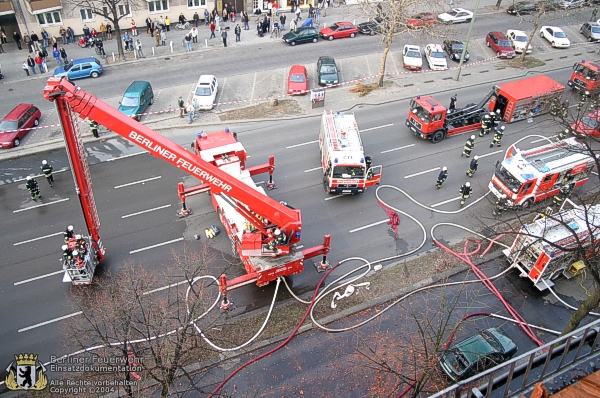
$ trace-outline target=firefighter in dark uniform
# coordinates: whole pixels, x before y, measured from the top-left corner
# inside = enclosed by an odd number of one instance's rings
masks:
[[[83,237],[79,234],[75,236],[76,241],[75,244],[76,248],[80,254],[81,256],[85,256],[87,253],[87,244],[86,240],[82,238]]]
[[[459,191],[460,195],[461,193],[461,198],[460,202],[461,208],[465,203],[466,199],[468,199],[472,193],[472,189],[469,182],[466,182],[466,183],[462,185]]]
[[[43,198],[40,193],[38,184],[36,180],[30,176],[27,177],[26,187],[30,193],[33,201],[37,201],[36,196],[41,200],[43,199]]]
[[[74,236],[73,226],[71,225],[69,225],[63,233],[64,238],[64,242],[67,243],[72,239],[74,239],[75,235]]]
[[[568,134],[569,134],[569,130],[567,129],[564,130],[559,132],[556,138],[556,141],[560,141],[566,138],[567,138]]]
[[[65,244],[62,246],[63,254],[63,261],[66,266],[70,266],[72,262],[73,258],[73,254],[72,251],[67,244]]]
[[[483,137],[484,135],[489,133],[489,130],[491,126],[491,119],[488,113],[485,115],[484,115],[481,126],[481,130],[479,134],[480,137]]]
[[[551,101],[550,108],[550,114],[553,116],[560,116],[561,112],[561,108],[560,104],[559,99],[558,97],[553,97]]]
[[[495,112],[491,112],[488,114],[489,118],[488,128],[485,132],[485,134],[489,134],[492,128],[494,127],[496,118],[497,118],[497,114]]]
[[[495,114],[494,118],[493,119],[493,127],[494,131],[497,131],[501,120],[502,120],[502,117],[500,113],[500,109],[498,109]]]
[[[444,166],[438,176],[437,181],[437,189],[440,189],[447,178],[448,176],[447,168],[448,167]]]
[[[471,160],[469,168],[466,173],[467,176],[469,177],[473,177],[474,173],[477,171],[478,165],[478,157],[477,155]]]
[[[470,157],[470,155],[474,148],[475,142],[475,135],[471,135],[471,136],[466,142],[464,146],[464,149],[461,155],[461,158],[464,154],[466,157]]]
[[[564,101],[561,107],[562,107],[560,116],[564,119],[566,119],[568,116],[569,105],[569,101],[568,99]]]
[[[501,196],[497,198],[496,203],[496,207],[493,211],[492,214],[495,216],[501,216],[503,212],[507,209],[508,205],[507,195],[503,194]]]
[[[52,175],[53,169],[51,165],[46,161],[48,160],[43,160],[42,162],[42,166],[40,166],[41,169],[51,188],[52,187],[53,187],[54,180]]]
[[[497,131],[495,131],[493,139],[490,145],[490,149],[491,148],[495,145],[497,145],[497,147],[501,147],[501,140],[502,140],[505,128],[505,126],[501,126]]]
[[[98,125],[99,124],[95,121],[91,119],[89,119],[88,122],[90,126],[90,129],[93,134],[93,135],[95,138],[99,138]]]
[[[454,112],[456,109],[457,98],[457,94],[456,94],[450,98],[449,112]]]
[[[554,205],[555,205],[559,208],[561,207],[564,201],[570,194],[572,190],[572,186],[567,182],[565,180],[565,183],[561,188],[559,192],[554,196],[553,201]]]

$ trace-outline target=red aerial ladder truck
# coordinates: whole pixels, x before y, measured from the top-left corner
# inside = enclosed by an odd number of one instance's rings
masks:
[[[600,88],[600,61],[595,61],[583,60],[573,65],[573,72],[568,82],[568,86],[582,94],[580,95],[588,96],[597,89]]]
[[[327,268],[326,256],[330,249],[330,235],[325,235],[324,244],[299,251],[295,248],[300,241],[302,225],[300,211],[270,198],[251,180],[250,175],[268,171],[271,175],[268,186],[273,187],[272,173],[275,167],[273,157],[268,164],[245,168],[246,152],[234,135],[226,131],[198,136],[194,145],[196,153],[191,153],[142,124],[117,111],[91,94],[77,88],[65,79],[50,78],[44,90],[45,98],[55,103],[64,135],[70,163],[92,245],[91,253],[96,256],[90,263],[94,265],[102,260],[105,250],[100,239],[100,224],[93,196],[91,179],[80,134],[77,130],[76,117],[93,119],[107,128],[145,149],[152,155],[168,162],[203,181],[202,185],[187,190],[180,185],[179,194],[184,204],[182,213],[190,212],[185,205],[185,197],[195,193],[210,191],[213,204],[237,253],[244,264],[247,274],[228,281],[223,274],[220,279],[220,291],[227,297],[227,290],[255,282],[260,287],[280,277],[302,272],[305,259],[322,255],[321,268]]]

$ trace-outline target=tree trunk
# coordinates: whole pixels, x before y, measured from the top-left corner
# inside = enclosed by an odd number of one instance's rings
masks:
[[[384,86],[384,84],[385,68],[387,57],[391,44],[391,40],[386,40],[386,44],[384,48],[381,60],[380,70],[379,74],[378,83],[379,88]]]
[[[582,320],[592,311],[597,308],[600,304],[600,289],[596,289],[593,293],[591,297],[585,301],[581,303],[579,307],[572,315],[561,334],[561,336],[569,333],[575,330],[579,325]]]
[[[119,26],[118,22],[119,21],[115,22],[115,29],[118,51],[119,58],[122,60],[125,60],[125,56],[123,47],[123,43],[120,26]]]

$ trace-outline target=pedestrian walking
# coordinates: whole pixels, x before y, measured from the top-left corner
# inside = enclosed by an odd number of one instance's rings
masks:
[[[467,183],[463,184],[459,190],[461,201],[460,199],[460,203],[461,207],[464,206],[466,199],[468,199],[472,193],[472,188],[470,182],[465,182]]]
[[[234,31],[235,33],[236,38],[236,42],[241,42],[241,28],[239,24],[237,24]]]
[[[209,38],[209,39],[216,38],[215,33],[215,23],[213,22],[210,23],[210,28],[211,34]]]
[[[210,19],[210,15],[207,9],[206,8],[203,15],[204,17],[204,22],[205,26],[209,26]]]
[[[456,108],[457,96],[457,94],[456,94],[450,98],[450,102],[449,109],[450,112],[454,112]]]
[[[14,39],[17,45],[17,48],[20,50],[22,50],[21,42],[22,38],[20,34],[16,31],[15,31],[13,35],[13,39]]]
[[[50,186],[50,187],[54,187],[53,186],[54,181],[52,171],[53,173],[53,167],[46,161],[48,160],[43,160],[41,165],[40,168],[41,169],[43,174]]]
[[[188,32],[184,38],[184,42],[187,48],[187,51],[190,52],[192,51],[192,39],[190,34]]]
[[[436,183],[437,189],[439,189],[443,186],[442,185],[446,180],[448,176],[447,168],[445,165],[440,172],[437,179],[437,185]]]
[[[472,136],[468,139],[467,140],[464,146],[464,149],[461,155],[461,157],[463,156],[470,157],[470,155],[474,148],[475,142],[475,135],[470,135]]]
[[[295,31],[297,26],[297,23],[296,19],[293,19],[290,23],[290,31]]]
[[[594,8],[594,10],[592,12],[590,22],[596,21],[597,20],[598,8]]]
[[[227,32],[228,31],[224,30],[221,32],[221,36],[223,40],[224,47],[227,47]]]
[[[478,157],[476,154],[473,159],[472,159],[470,163],[469,168],[466,173],[467,176],[469,177],[473,177],[474,173],[477,171],[478,167]]]
[[[186,110],[188,115],[190,125],[193,121],[194,111],[194,109],[191,103],[188,101],[186,106]]]
[[[60,54],[60,52],[58,49],[54,49],[52,53],[53,57],[56,61],[57,65],[59,65],[59,66],[63,64]]]
[[[29,176],[27,176],[26,181],[27,179],[26,186],[26,187],[30,193],[31,197],[33,201],[37,201],[36,196],[41,200],[43,199],[43,198],[40,192],[38,183],[37,182],[33,177]]]
[[[298,19],[298,21],[302,19],[301,16],[301,10],[298,6],[298,8],[296,8],[295,13],[295,17],[297,21]]]
[[[88,119],[88,122],[90,126],[90,129],[92,133],[95,138],[99,138],[98,125],[99,124],[95,121],[91,119]]]
[[[28,77],[30,76],[29,67],[28,69],[27,61],[24,61],[22,65],[22,68],[25,72]]]
[[[178,99],[178,106],[180,110],[180,118],[183,118],[183,114],[185,109],[184,106],[184,102],[182,98],[182,96],[181,95]]]
[[[501,216],[503,212],[507,209],[508,205],[508,202],[507,197],[505,194],[501,194],[501,196],[497,198],[496,202],[496,206],[492,213],[495,216]]]
[[[501,126],[494,134],[494,135],[493,139],[490,145],[490,149],[491,148],[495,145],[497,145],[497,147],[501,147],[501,140],[502,140],[505,128],[505,126]]]
[[[192,102],[192,106],[194,110],[194,117],[199,116],[200,109],[200,105],[196,97],[195,96]]]
[[[35,68],[36,64],[34,59],[29,55],[26,61],[26,62],[31,73],[35,75],[36,74],[36,70]]]
[[[140,39],[137,39],[135,45],[135,47],[138,59],[139,58],[145,58],[142,48],[142,44],[140,41]]]
[[[69,63],[68,60],[68,56],[66,50],[62,47],[59,48],[60,55],[62,59],[64,64],[67,65]]]

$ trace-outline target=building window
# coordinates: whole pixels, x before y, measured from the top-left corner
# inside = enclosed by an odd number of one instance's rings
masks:
[[[119,17],[126,16],[131,16],[130,6],[127,2],[127,4],[122,4],[118,5],[118,13]]]
[[[168,0],[156,0],[152,1],[148,1],[148,6],[149,12],[153,13],[169,11],[169,4]]]
[[[188,9],[201,8],[207,8],[206,5],[206,0],[187,0],[188,5]]]
[[[37,14],[39,26],[45,26],[62,24],[62,20],[60,11],[55,11],[51,12],[48,12]]]
[[[80,9],[80,13],[82,22],[90,22],[94,20],[94,15],[91,9]]]

